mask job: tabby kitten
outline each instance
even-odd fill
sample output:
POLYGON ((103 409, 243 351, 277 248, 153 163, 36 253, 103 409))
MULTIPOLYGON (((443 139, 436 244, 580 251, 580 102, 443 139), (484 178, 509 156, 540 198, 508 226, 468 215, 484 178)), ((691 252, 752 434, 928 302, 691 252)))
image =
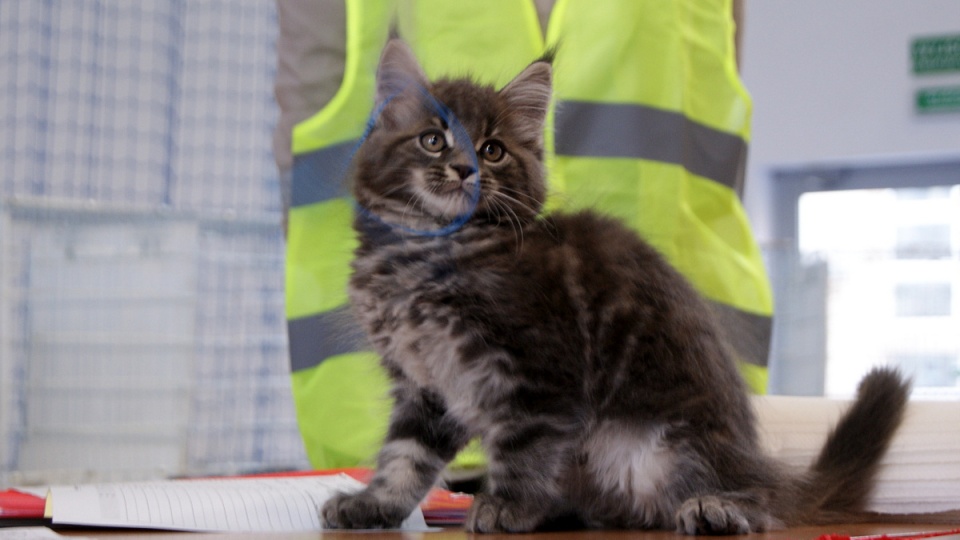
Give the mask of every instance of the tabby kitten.
POLYGON ((562 517, 590 527, 675 529, 686 534, 738 534, 800 524, 850 519, 862 509, 880 459, 900 422, 909 387, 894 370, 875 370, 862 381, 857 399, 828 439, 819 458, 806 473, 795 477, 761 453, 746 389, 700 296, 654 249, 617 222, 589 212, 540 216, 545 196, 542 135, 551 94, 551 59, 535 61, 500 91, 462 79, 428 82, 412 53, 401 41, 391 41, 383 52, 377 79, 380 111, 355 159, 354 194, 360 208, 354 224, 359 238, 350 286, 351 305, 392 378, 395 404, 374 478, 363 492, 335 496, 320 511, 326 527, 373 528, 397 526, 423 498, 443 468, 472 437, 481 436, 489 461, 487 486, 475 499, 465 527, 471 532, 531 531, 562 517))

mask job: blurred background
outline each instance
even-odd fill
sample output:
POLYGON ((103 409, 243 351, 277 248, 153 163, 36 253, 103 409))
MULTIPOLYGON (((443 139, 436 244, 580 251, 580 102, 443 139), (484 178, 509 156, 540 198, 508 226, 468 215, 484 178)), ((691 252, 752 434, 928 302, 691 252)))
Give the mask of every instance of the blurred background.
POLYGON ((960 9, 951 1, 853 0, 841 3, 819 0, 798 3, 776 0, 745 3, 740 73, 754 100, 753 130, 747 169, 745 204, 764 254, 775 293, 775 321, 769 391, 787 394, 849 396, 866 369, 875 364, 897 365, 914 376, 917 396, 960 398, 960 136, 960 9))
POLYGON ((276 16, 273 2, 220 0, 68 1, 0 0, 0 365, 0 484, 226 473, 307 466, 290 396, 283 300, 283 243, 280 194, 270 141, 277 114, 272 88, 275 69, 276 16))
MULTIPOLYGON (((272 88, 275 69, 276 13, 270 0, 184 0, 0 0, 0 486, 244 472, 307 467, 291 401, 283 303, 283 244, 280 191, 270 143, 277 114, 272 88)), ((849 396, 865 369, 877 364, 899 365, 916 377, 918 397, 960 400, 960 65, 960 12, 952 0, 847 0, 745 2, 740 59, 743 78, 755 101, 745 202, 766 259, 777 298, 770 392, 783 394, 849 396)))

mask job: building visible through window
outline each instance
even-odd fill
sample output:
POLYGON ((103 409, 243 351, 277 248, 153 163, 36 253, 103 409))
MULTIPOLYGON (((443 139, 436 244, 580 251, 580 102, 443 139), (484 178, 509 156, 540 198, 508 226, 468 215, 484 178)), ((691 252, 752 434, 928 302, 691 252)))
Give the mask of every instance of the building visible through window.
POLYGON ((946 187, 807 192, 800 197, 798 213, 798 249, 804 265, 826 265, 823 300, 826 334, 825 393, 829 395, 851 395, 864 372, 874 365, 896 365, 913 376, 919 395, 960 395, 960 300, 954 292, 960 289, 960 186, 946 187))

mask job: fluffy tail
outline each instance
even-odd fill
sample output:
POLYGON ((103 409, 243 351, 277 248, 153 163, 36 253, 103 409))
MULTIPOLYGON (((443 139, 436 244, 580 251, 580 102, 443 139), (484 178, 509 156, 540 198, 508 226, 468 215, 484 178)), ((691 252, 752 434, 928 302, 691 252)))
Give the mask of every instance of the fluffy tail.
POLYGON ((910 391, 910 383, 894 368, 876 368, 863 378, 859 386, 856 400, 835 427, 810 470, 803 491, 808 522, 823 523, 842 521, 865 515, 865 505, 873 486, 880 461, 887 450, 903 417, 910 391))

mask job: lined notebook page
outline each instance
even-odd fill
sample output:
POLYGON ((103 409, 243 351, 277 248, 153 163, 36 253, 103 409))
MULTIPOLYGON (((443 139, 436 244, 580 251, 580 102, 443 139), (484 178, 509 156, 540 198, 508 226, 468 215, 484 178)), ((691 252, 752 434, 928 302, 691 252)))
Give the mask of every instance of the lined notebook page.
MULTIPOLYGON (((258 478, 96 484, 56 487, 51 488, 53 524, 145 528, 190 531, 211 531, 280 532, 322 530, 317 511, 327 499, 338 492, 358 491, 364 484, 345 475, 314 477, 258 478)), ((404 530, 428 530, 418 507, 400 527, 404 530)))

